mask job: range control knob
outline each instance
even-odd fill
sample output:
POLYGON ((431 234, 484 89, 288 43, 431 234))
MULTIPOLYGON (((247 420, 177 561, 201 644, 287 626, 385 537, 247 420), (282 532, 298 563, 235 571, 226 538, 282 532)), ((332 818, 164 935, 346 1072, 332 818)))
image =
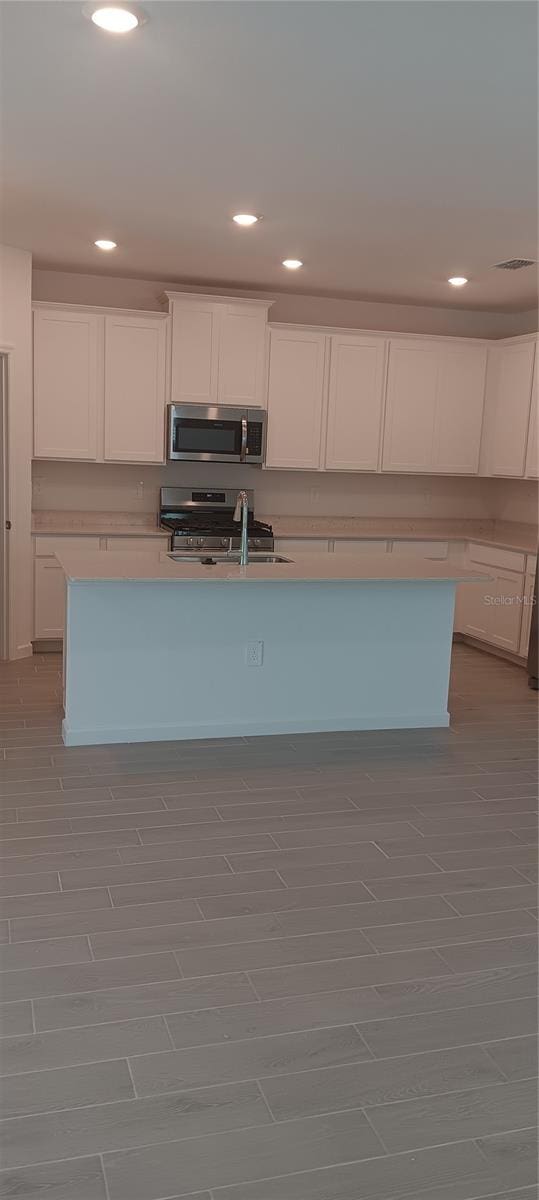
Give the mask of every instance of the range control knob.
POLYGON ((186 540, 186 544, 187 546, 191 546, 193 545, 193 541, 192 537, 188 537, 186 540))
POLYGON ((254 541, 254 545, 258 547, 259 546, 261 545, 261 539, 259 538, 255 538, 254 541))
POLYGON ((225 537, 222 537, 220 541, 221 546, 227 548, 229 543, 229 539, 225 537))
POLYGON ((196 540, 196 546, 200 548, 201 547, 202 547, 204 543, 204 539, 202 537, 198 537, 196 540))

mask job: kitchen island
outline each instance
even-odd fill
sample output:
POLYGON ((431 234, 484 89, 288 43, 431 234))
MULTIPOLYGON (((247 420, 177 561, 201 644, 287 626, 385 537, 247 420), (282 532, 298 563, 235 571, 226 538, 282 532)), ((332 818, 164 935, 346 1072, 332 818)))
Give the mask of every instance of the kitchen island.
POLYGON ((226 561, 208 565, 173 561, 164 551, 79 553, 67 550, 57 556, 66 576, 66 635, 64 647, 64 741, 66 745, 236 737, 289 733, 444 726, 449 723, 447 704, 456 583, 487 580, 488 576, 435 560, 377 555, 346 559, 331 555, 304 555, 297 562, 251 563, 244 567, 226 561))

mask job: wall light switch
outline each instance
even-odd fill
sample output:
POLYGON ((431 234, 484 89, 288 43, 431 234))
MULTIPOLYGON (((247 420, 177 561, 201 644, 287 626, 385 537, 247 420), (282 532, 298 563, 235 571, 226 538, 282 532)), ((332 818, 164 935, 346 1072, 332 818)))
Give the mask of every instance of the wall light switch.
POLYGON ((144 481, 139 481, 135 487, 135 493, 138 498, 142 498, 144 494, 144 481))

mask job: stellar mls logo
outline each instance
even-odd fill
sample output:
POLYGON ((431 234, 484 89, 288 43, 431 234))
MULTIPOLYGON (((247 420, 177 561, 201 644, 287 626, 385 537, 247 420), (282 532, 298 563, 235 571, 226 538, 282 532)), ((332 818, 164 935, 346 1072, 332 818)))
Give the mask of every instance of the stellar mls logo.
POLYGON ((495 596, 486 594, 484 597, 484 603, 489 606, 510 606, 519 605, 524 607, 533 606, 536 602, 535 596, 517 595, 519 596, 507 596, 503 595, 495 596))

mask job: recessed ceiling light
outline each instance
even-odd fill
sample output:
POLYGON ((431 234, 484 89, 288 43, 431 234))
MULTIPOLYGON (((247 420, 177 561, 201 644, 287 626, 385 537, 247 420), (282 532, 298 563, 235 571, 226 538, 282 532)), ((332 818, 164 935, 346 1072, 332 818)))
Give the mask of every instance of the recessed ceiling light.
POLYGON ((455 276, 448 279, 448 283, 454 287, 460 287, 465 285, 469 280, 465 277, 459 276, 455 276))
POLYGON ((303 261, 296 259, 286 259, 281 263, 284 267, 290 270, 297 270, 303 266, 303 261))
POLYGON ((258 222, 260 218, 253 214, 241 213, 233 216, 233 221, 237 224, 241 226, 250 226, 258 222))
POLYGON ((111 251, 117 248, 117 243, 111 240, 107 239, 99 239, 94 242, 96 247, 103 251, 111 251))
POLYGON ((98 26, 108 32, 115 33, 126 33, 131 31, 137 27, 141 22, 141 18, 135 11, 125 7, 109 5, 96 8, 91 14, 91 20, 98 26))

